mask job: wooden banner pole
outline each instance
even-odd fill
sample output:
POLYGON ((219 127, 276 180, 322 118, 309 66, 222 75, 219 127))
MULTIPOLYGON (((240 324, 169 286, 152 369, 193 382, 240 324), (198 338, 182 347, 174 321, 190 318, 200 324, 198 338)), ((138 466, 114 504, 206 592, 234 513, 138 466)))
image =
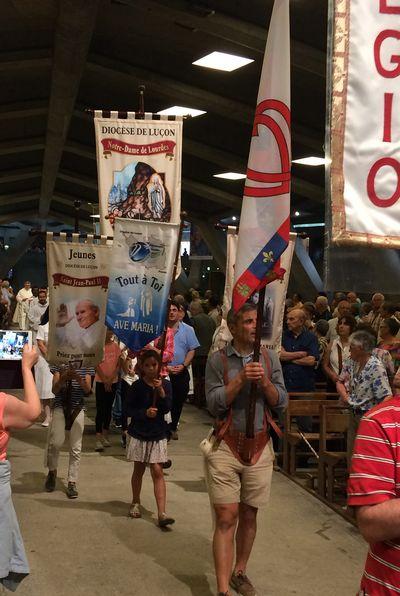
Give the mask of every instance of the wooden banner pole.
MULTIPOLYGON (((254 438, 254 433, 256 406, 258 383, 253 381, 251 385, 249 398, 246 415, 246 438, 254 438)), ((257 307, 257 314, 256 331, 253 355, 253 362, 259 362, 260 357, 261 337, 261 333, 263 317, 263 309, 265 298, 265 286, 259 291, 259 295, 257 307)))

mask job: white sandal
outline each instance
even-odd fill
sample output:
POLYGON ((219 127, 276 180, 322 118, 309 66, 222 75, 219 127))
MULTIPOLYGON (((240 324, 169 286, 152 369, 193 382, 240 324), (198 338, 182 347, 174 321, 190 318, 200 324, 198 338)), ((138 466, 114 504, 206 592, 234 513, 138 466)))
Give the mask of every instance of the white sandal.
POLYGON ((128 514, 128 517, 133 518, 141 518, 140 504, 138 503, 132 503, 130 506, 128 514))

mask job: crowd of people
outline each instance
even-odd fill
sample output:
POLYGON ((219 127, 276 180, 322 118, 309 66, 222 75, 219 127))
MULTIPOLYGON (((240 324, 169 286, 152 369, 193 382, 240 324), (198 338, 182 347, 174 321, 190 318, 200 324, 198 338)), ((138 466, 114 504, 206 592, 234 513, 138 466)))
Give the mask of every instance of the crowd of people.
MULTIPOLYGON (((137 354, 129 350, 107 330, 103 361, 93 369, 48 365, 46 358, 49 330, 47 289, 33 288, 26 282, 17 295, 13 324, 32 331, 38 355, 26 348, 22 362, 25 385, 24 405, 33 405, 30 422, 39 416, 39 396, 42 403, 42 425, 48 427, 45 461, 47 472, 44 489, 49 492, 56 491, 59 453, 68 432, 69 458, 66 495, 71 499, 78 498, 78 479, 84 429, 85 400, 92 391, 96 399, 95 450, 100 453, 111 446, 109 431, 113 419, 121 429, 121 447, 125 449, 127 460, 134 463, 131 481, 132 497, 127 513, 130 518, 141 518, 141 487, 146 468, 150 468, 157 508, 157 522, 161 529, 176 522, 167 512, 166 487, 163 470, 173 465, 168 456, 168 441, 179 439, 179 423, 183 408, 189 397, 199 407, 205 406, 216 419, 212 435, 204 442, 206 481, 215 517, 213 551, 219 596, 227 596, 230 585, 240 594, 251 596, 257 592, 245 571, 256 534, 258 508, 268 503, 274 459, 272 433, 281 434, 279 424, 290 393, 314 392, 317 383, 323 383, 328 392, 337 392, 343 405, 349 407, 351 418, 348 446, 349 462, 354 447, 357 453, 357 428, 371 409, 395 395, 400 379, 400 316, 398 305, 387 302, 381 293, 374 294, 369 302, 362 302, 355 292, 335 293, 332 302, 323 294, 305 303, 298 293, 286 300, 281 351, 261 349, 260 362, 253 362, 257 307, 247 303, 237 313, 229 312, 226 322, 232 339, 223 347, 215 345, 222 316, 220 300, 209 291, 203 296, 194 289, 186 296, 175 294, 169 306, 166 331, 137 354), (252 384, 255 388, 253 419, 247 411, 252 384), (34 390, 29 370, 35 365, 34 390)), ((19 426, 7 423, 8 397, 0 393, 0 478, 10 428, 19 426)), ((362 501, 360 473, 351 474, 351 504, 358 507, 358 499, 369 506, 372 500, 362 501)), ((9 572, 16 582, 19 568, 10 566, 7 574, 0 567, 0 582, 7 586, 9 572)), ((301 432, 311 432, 313 420, 302 416, 296 421, 301 432)), ((26 561, 21 557, 21 578, 27 573, 26 561)))

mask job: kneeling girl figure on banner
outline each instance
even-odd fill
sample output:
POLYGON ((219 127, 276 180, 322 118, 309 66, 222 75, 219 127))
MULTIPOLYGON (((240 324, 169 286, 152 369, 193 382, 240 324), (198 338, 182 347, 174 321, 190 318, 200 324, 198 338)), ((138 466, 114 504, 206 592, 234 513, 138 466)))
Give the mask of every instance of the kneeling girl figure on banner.
POLYGON ((132 491, 132 503, 129 510, 129 516, 135 518, 141 518, 140 503, 140 495, 143 476, 147 465, 150 467, 158 513, 158 525, 162 528, 174 523, 174 519, 166 515, 166 489, 162 464, 168 462, 167 451, 168 426, 164 417, 171 409, 171 383, 165 379, 159 378, 159 373, 161 365, 161 358, 159 353, 152 349, 147 349, 139 355, 138 369, 139 379, 132 384, 128 392, 125 404, 126 416, 131 419, 128 429, 128 434, 131 438, 127 450, 127 459, 134 462, 134 468, 131 481, 132 491))
POLYGON ((278 356, 274 350, 262 350, 261 362, 252 362, 256 330, 257 312, 255 304, 245 304, 236 314, 231 310, 228 314, 227 322, 233 339, 224 349, 209 355, 206 371, 206 394, 208 410, 216 416, 217 441, 207 455, 205 460, 209 495, 216 517, 213 545, 214 560, 219 594, 228 594, 230 584, 238 593, 253 596, 257 593, 246 573, 246 568, 256 534, 256 521, 258 508, 268 504, 273 467, 274 453, 269 433, 270 424, 274 425, 268 408, 283 408, 287 403, 288 396, 284 385, 282 371, 278 356), (254 439, 246 439, 246 415, 252 382, 257 382, 256 408, 254 430, 254 439), (234 546, 236 534, 236 560, 234 564, 234 546))

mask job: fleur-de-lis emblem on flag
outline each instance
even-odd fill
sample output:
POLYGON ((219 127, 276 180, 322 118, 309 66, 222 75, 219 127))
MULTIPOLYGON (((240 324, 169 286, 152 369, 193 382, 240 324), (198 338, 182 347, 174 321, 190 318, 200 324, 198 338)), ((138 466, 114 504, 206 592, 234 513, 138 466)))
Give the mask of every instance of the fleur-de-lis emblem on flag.
POLYGON ((262 253, 264 258, 263 259, 263 263, 267 263, 274 262, 273 256, 273 252, 271 251, 269 252, 264 252, 262 253))

